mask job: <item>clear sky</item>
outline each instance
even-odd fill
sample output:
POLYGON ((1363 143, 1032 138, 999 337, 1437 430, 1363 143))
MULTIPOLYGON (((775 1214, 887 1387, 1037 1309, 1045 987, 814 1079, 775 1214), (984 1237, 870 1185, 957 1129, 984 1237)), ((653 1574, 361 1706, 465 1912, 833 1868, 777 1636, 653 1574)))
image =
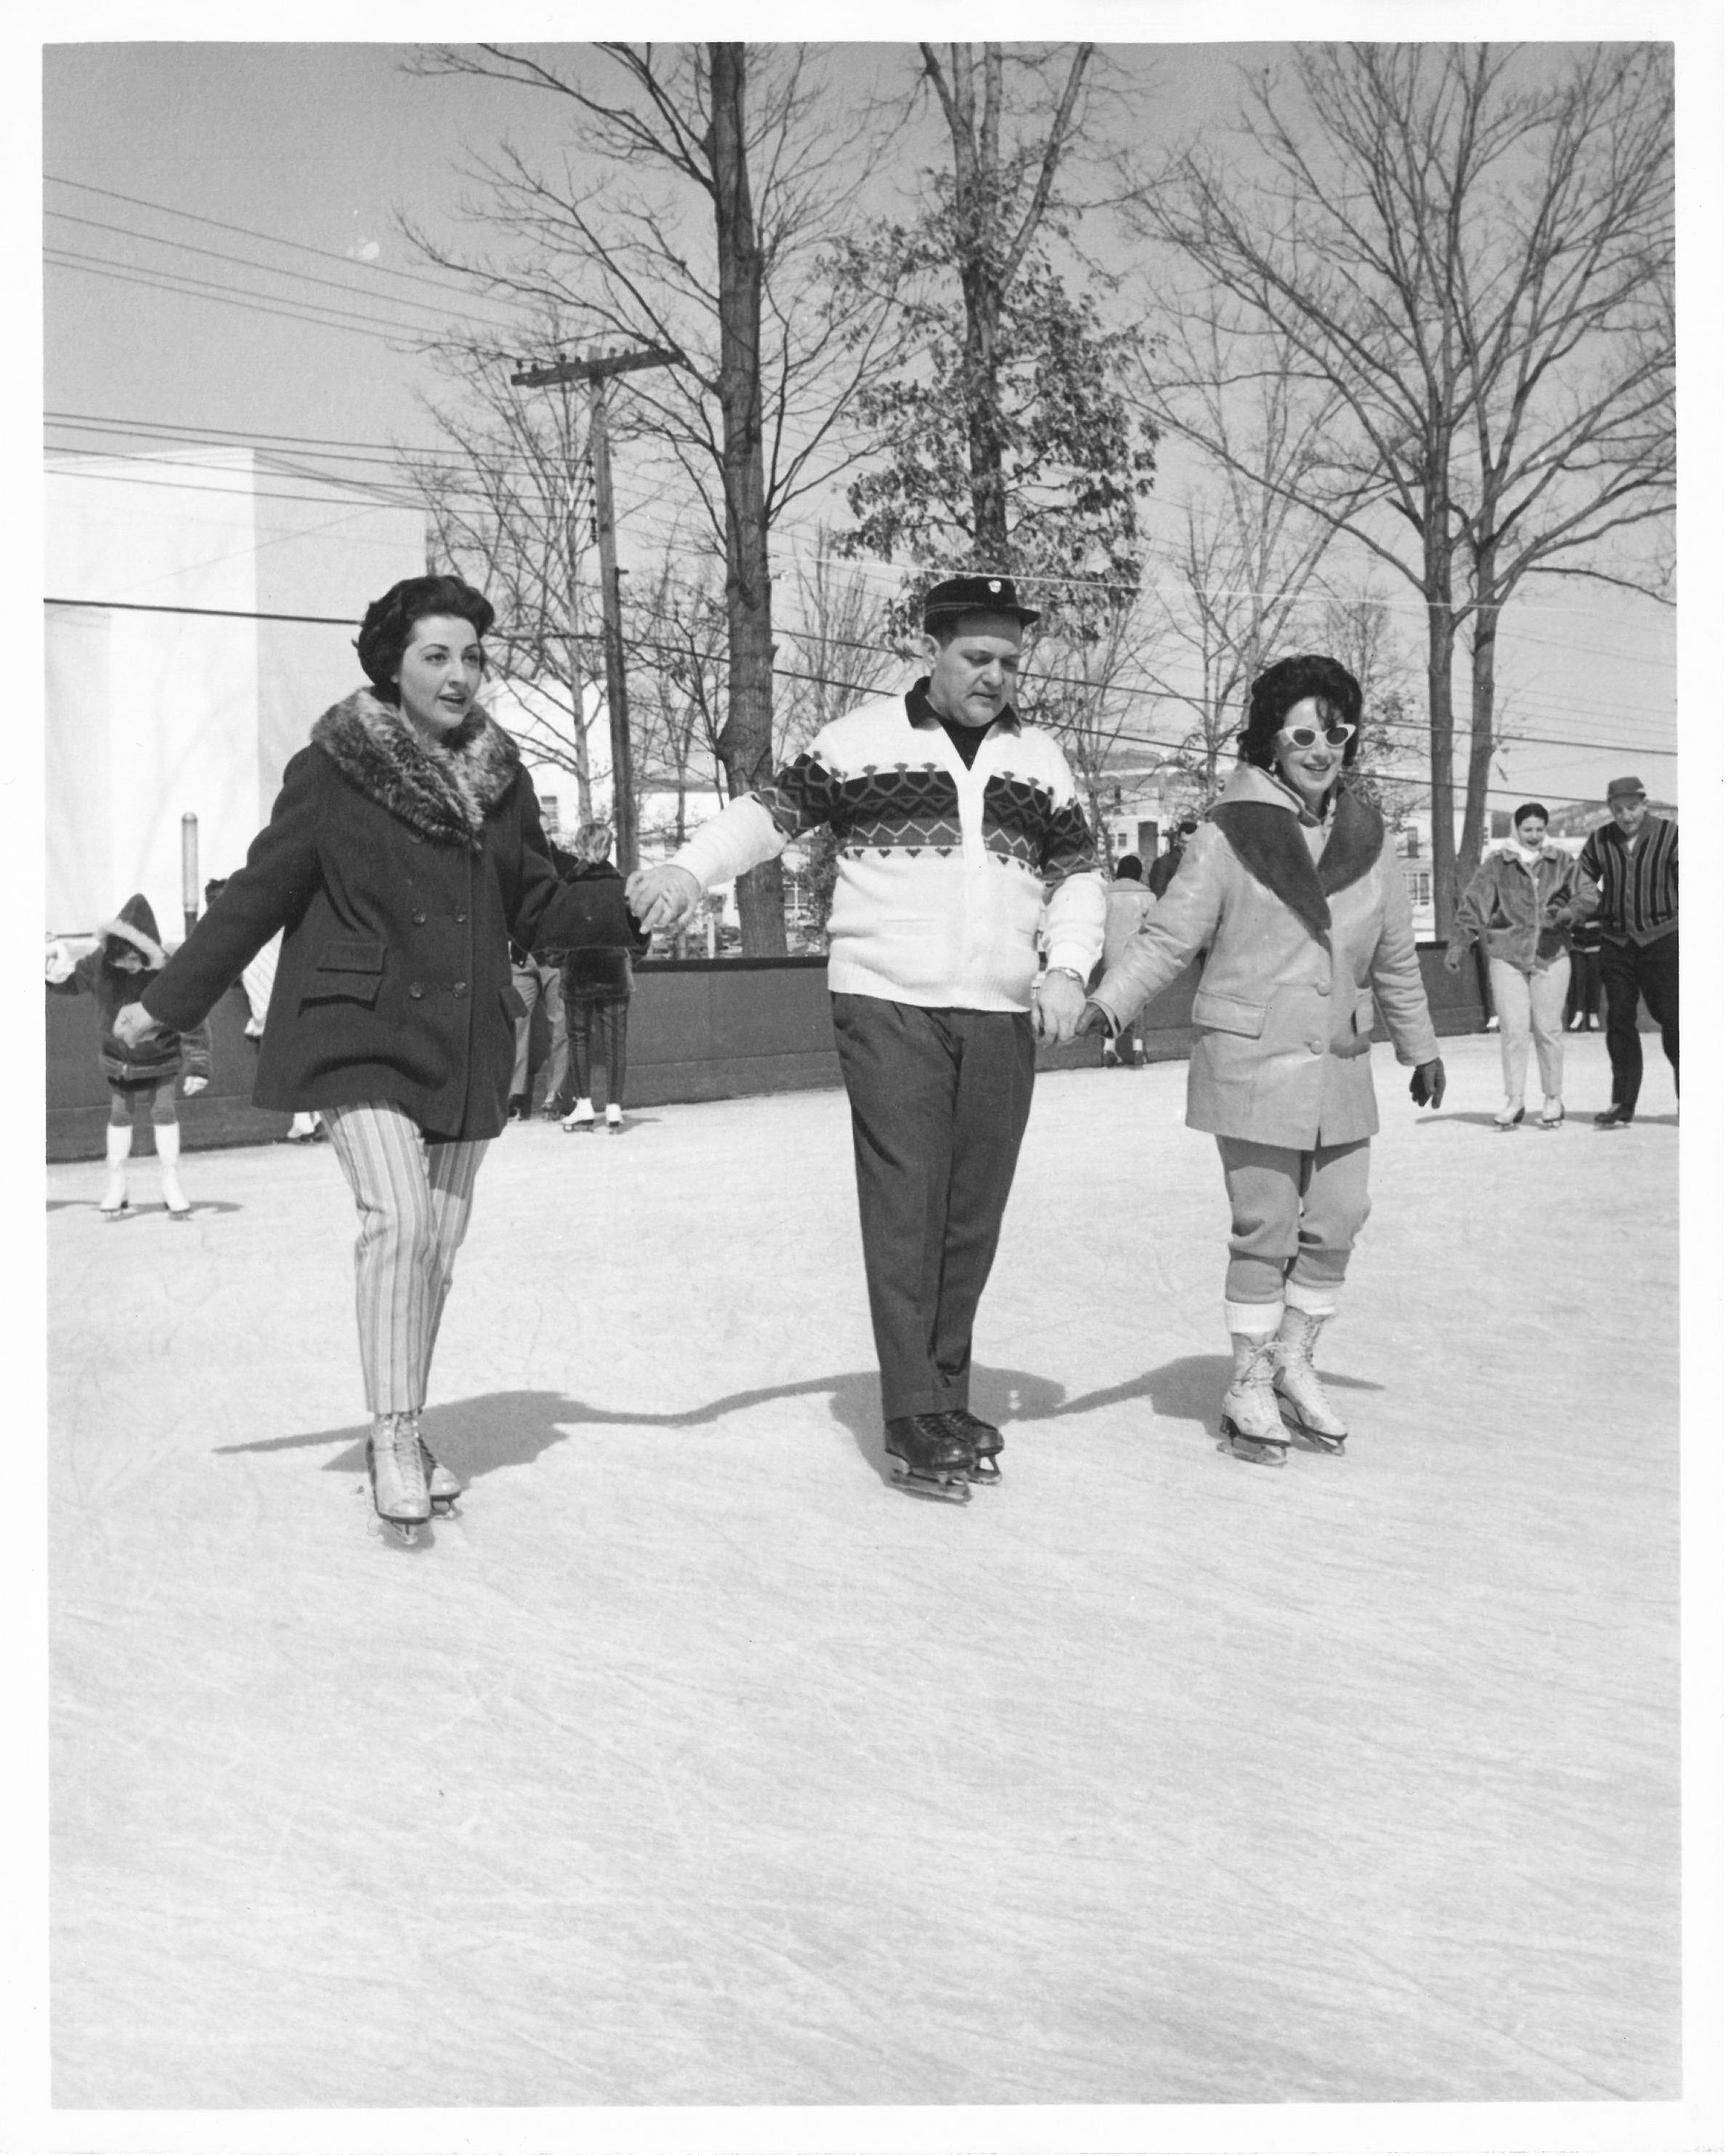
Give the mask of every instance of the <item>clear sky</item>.
MULTIPOLYGON (((44 56, 44 396, 54 444, 105 450, 129 445, 110 422, 253 440, 264 449, 349 444, 357 476, 393 442, 434 439, 418 399, 438 383, 413 343, 452 317, 494 323, 510 349, 513 317, 503 305, 479 309, 453 280, 426 269, 401 235, 399 212, 450 234, 461 219, 464 154, 512 139, 534 158, 551 157, 571 141, 572 109, 562 100, 506 85, 408 75, 402 44, 97 43, 49 46, 44 56), (182 290, 153 283, 170 270, 182 290)), ((1509 746, 1497 777, 1505 797, 1597 795, 1610 775, 1636 770, 1656 797, 1676 798, 1674 619, 1669 610, 1591 585, 1542 580, 1505 615, 1501 674, 1512 732, 1538 737, 1509 746)), ((1157 144, 1230 113, 1239 62, 1278 56, 1277 46, 1118 45, 1134 122, 1157 144)), ((912 47, 838 49, 830 62, 861 92, 906 77, 912 47)), ((1189 477, 1179 450, 1163 451, 1158 496, 1170 506, 1189 477)), ((1409 593, 1384 586, 1413 644, 1422 617, 1409 593)), ((641 509, 625 470, 621 502, 641 509)), ((1464 660, 1458 675, 1457 710, 1468 686, 1464 660)))

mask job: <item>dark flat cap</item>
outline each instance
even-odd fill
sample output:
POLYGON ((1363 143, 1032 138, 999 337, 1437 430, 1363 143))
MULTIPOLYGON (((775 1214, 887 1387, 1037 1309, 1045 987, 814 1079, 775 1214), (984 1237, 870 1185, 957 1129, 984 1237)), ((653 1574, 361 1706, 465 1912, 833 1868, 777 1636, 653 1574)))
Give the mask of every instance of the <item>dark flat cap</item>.
POLYGON ((1621 798, 1634 797, 1645 798, 1646 789, 1638 778, 1631 776, 1614 778, 1607 786, 1606 797, 1607 803, 1621 798))
POLYGON ((1014 580, 1007 577, 963 576, 944 579, 927 593, 922 613, 923 625, 929 630, 936 623, 950 620, 968 613, 985 613, 1013 617, 1025 627, 1034 625, 1040 618, 1037 611, 1025 608, 1020 604, 1014 580))

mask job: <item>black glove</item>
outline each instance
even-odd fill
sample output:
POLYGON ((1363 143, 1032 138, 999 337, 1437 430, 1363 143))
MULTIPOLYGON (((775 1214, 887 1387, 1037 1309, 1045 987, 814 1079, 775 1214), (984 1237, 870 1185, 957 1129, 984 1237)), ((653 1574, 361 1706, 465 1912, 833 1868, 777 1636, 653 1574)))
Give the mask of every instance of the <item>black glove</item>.
POLYGON ((1444 1096, 1446 1077, 1444 1065, 1440 1058, 1435 1058, 1419 1065, 1414 1070, 1410 1086, 1410 1097, 1420 1106, 1440 1107, 1444 1096))
POLYGON ((1081 1039, 1094 1035, 1109 1036, 1113 1031, 1112 1022, 1102 1006, 1089 999, 1085 1004, 1076 1029, 1076 1038, 1081 1039))

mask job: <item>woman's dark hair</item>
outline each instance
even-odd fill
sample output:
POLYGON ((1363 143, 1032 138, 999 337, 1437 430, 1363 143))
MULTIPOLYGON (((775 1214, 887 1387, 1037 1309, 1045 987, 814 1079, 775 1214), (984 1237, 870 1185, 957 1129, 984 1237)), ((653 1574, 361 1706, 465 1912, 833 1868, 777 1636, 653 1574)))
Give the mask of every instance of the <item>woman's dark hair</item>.
POLYGON ((1114 870, 1114 879, 1142 881, 1143 865, 1139 857, 1133 854, 1127 854, 1119 859, 1114 870))
POLYGON ((364 671, 380 700, 394 704, 399 700, 395 677, 416 623, 427 617, 444 615, 468 621, 478 637, 485 635, 496 619, 493 607, 481 593, 455 576, 443 575, 403 579, 367 607, 355 646, 364 671))
POLYGON ((1266 770, 1273 767, 1275 739, 1293 706, 1314 697, 1324 723, 1345 722, 1356 728, 1343 750, 1343 764, 1349 767, 1357 758, 1363 701, 1359 682, 1340 662, 1322 654, 1310 654, 1285 658, 1258 675, 1251 685, 1245 728, 1239 737, 1240 760, 1266 770))
POLYGON ((1549 812, 1543 805, 1535 802, 1529 802, 1521 805, 1513 814, 1510 828, 1517 833, 1522 822, 1533 816, 1537 816, 1549 826, 1549 812))

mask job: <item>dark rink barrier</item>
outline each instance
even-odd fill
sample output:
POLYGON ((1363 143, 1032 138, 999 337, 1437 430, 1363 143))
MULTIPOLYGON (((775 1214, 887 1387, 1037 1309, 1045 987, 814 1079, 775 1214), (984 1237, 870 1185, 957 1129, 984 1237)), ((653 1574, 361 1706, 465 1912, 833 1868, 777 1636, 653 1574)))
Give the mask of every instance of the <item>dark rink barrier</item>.
MULTIPOLYGON (((646 962, 639 967, 630 1016, 627 1106, 645 1106, 839 1085, 824 961, 817 957, 646 962)), ((90 998, 45 994, 47 1145, 49 1161, 101 1158, 108 1095, 98 1064, 95 1006, 90 998)), ((289 1118, 250 1104, 257 1048, 244 1038, 247 1003, 237 986, 211 1012, 213 1075, 205 1092, 180 1104, 183 1142, 189 1149, 266 1142, 285 1135, 289 1118)), ((1442 1036, 1479 1030, 1487 1016, 1472 965, 1451 976, 1441 966, 1442 946, 1421 947, 1420 959, 1434 1023, 1442 1036)), ((1188 1019, 1199 968, 1194 965, 1150 1004, 1143 1035, 1150 1060, 1187 1057, 1194 1035, 1188 1019)), ((1092 1040, 1065 1049, 1040 1050, 1040 1069, 1075 1069, 1098 1065, 1101 1044, 1092 1040)), ((532 1034, 536 1067, 544 1074, 547 1035, 544 1012, 537 1009, 532 1034)), ((147 1124, 141 1123, 134 1152, 148 1153, 147 1124)))

